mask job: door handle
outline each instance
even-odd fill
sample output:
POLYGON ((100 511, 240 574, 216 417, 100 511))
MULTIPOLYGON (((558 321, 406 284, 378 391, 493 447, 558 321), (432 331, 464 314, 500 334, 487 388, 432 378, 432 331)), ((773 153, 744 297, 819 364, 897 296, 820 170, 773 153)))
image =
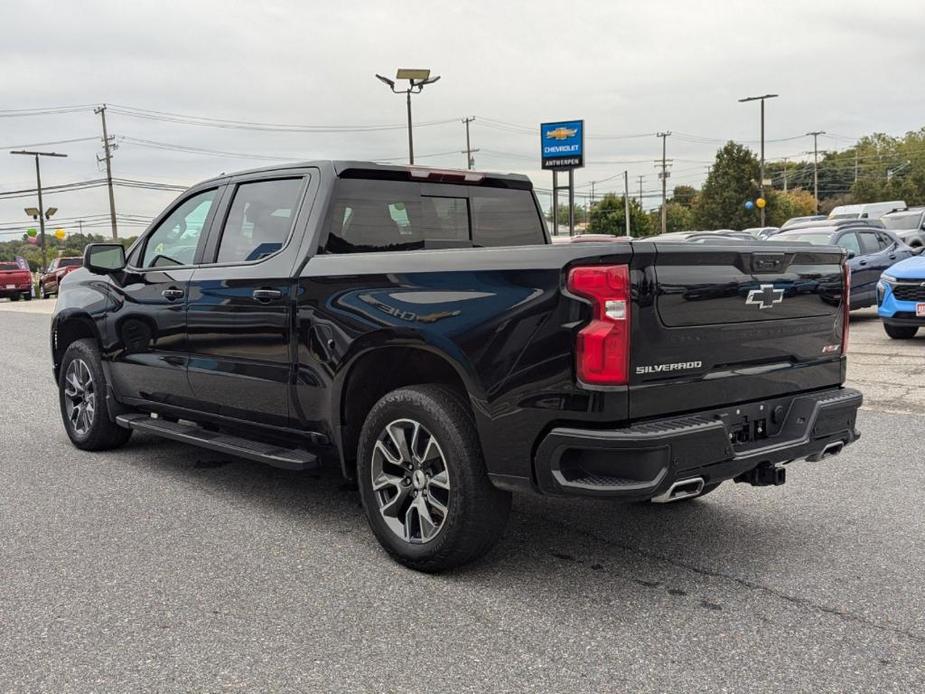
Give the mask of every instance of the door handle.
POLYGON ((868 261, 862 260, 860 262, 859 260, 859 265, 864 266, 866 266, 868 261))
POLYGON ((890 256, 889 254, 889 259, 894 260, 896 259, 896 255, 895 254, 891 254, 890 256))
POLYGON ((169 301, 173 301, 184 297, 185 295, 184 290, 174 287, 166 289, 161 292, 162 296, 169 301))
POLYGON ((282 291, 274 289, 261 288, 263 289, 257 289, 252 292, 252 297, 259 302, 267 302, 282 298, 282 291))

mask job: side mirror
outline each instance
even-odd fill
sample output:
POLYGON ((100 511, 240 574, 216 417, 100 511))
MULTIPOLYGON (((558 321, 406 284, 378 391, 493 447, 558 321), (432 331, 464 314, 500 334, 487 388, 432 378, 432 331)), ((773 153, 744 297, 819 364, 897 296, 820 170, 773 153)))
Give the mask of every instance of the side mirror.
POLYGON ((856 257, 857 253, 853 250, 847 250, 847 257, 848 259, 852 259, 856 257))
POLYGON ((113 243, 94 243, 86 246, 84 253, 84 259, 83 264, 91 273, 104 275, 121 270, 126 266, 125 249, 121 244, 113 243))

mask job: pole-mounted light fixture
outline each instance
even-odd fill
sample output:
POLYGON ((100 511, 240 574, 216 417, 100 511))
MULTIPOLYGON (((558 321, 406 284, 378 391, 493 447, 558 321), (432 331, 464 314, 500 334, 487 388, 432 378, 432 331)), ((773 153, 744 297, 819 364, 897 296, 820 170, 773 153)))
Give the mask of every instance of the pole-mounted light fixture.
POLYGON ((395 81, 377 73, 375 77, 388 86, 393 93, 406 95, 408 126, 409 163, 414 165, 412 125, 411 94, 420 93, 426 85, 435 83, 440 79, 440 75, 431 77, 430 69, 399 68, 396 73, 395 81), (408 80, 409 85, 407 89, 397 89, 396 80, 408 80))

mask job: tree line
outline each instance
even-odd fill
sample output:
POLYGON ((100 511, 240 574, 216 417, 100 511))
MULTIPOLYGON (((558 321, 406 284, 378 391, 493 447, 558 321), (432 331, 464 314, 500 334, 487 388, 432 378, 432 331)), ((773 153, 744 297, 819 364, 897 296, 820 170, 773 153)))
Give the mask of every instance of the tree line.
MULTIPOLYGON (((112 241, 111 237, 95 234, 76 233, 68 235, 64 240, 59 240, 50 234, 46 234, 46 255, 49 263, 58 257, 82 256, 85 246, 91 243, 112 241)), ((42 272, 42 249, 38 242, 32 243, 28 241, 28 236, 24 234, 21 238, 0 243, 0 261, 12 261, 18 256, 25 258, 33 272, 42 272)), ((135 241, 137 237, 130 237, 117 239, 127 248, 135 241)))
MULTIPOLYGON (((899 138, 877 133, 861 138, 854 146, 835 152, 821 152, 818 164, 818 211, 824 215, 837 205, 902 199, 910 206, 925 205, 925 127, 899 138)), ((675 186, 665 206, 668 232, 693 230, 740 229, 760 226, 760 210, 745 205, 758 199, 760 165, 757 155, 747 147, 730 141, 719 149, 705 181, 700 190, 684 185, 675 186)), ((771 186, 765 186, 767 226, 779 226, 791 217, 815 214, 817 207, 814 195, 813 162, 774 161, 765 163, 765 178, 771 180, 771 186)), ((576 207, 576 223, 588 222, 587 232, 621 235, 625 232, 624 196, 609 192, 588 208, 576 207)), ((635 236, 648 236, 661 232, 661 206, 648 213, 632 195, 630 201, 631 232, 635 236)), ((567 209, 559 208, 560 224, 567 223, 567 209)))

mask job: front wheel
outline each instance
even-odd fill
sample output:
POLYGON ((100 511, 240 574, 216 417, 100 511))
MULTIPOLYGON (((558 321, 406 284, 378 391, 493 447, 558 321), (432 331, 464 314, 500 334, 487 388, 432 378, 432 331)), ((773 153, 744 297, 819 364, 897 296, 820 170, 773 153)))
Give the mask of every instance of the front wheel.
POLYGON ((884 323, 883 326, 886 333, 891 339, 910 339, 916 336, 918 328, 915 326, 900 326, 884 323))
POLYGON ((59 374, 59 402, 65 429, 71 441, 77 448, 95 451, 116 448, 127 442, 131 435, 132 431, 119 426, 110 418, 106 400, 106 383, 98 350, 94 340, 82 339, 69 345, 62 359, 59 374))
POLYGON ((365 512, 373 533, 387 552, 400 563, 419 571, 434 572, 450 569, 472 561, 489 551, 499 539, 507 520, 511 503, 510 493, 497 489, 489 480, 471 412, 467 404, 455 390, 441 385, 431 384, 398 389, 387 394, 372 408, 361 431, 358 449, 358 483, 365 512))

